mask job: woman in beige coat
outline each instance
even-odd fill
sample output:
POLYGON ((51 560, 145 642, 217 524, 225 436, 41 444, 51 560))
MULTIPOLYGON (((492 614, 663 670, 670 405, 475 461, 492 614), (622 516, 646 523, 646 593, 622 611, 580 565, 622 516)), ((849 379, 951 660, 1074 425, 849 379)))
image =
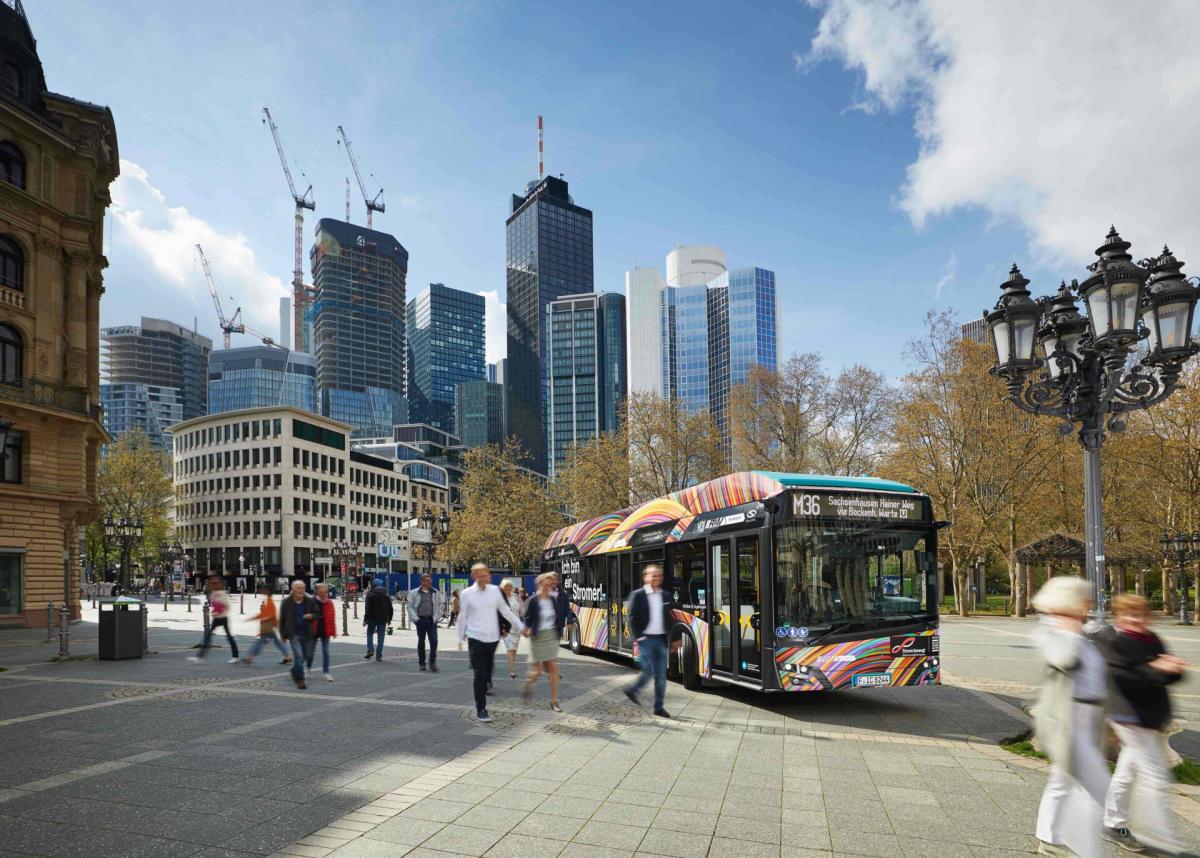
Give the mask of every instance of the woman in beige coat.
POLYGON ((1082 633, 1090 605, 1090 584, 1075 576, 1060 576, 1049 579, 1032 601, 1041 616, 1033 638, 1046 665, 1044 685, 1034 713, 1037 738, 1051 761, 1050 775, 1039 808, 1036 834, 1039 841, 1038 854, 1092 858, 1100 855, 1102 811, 1110 777, 1101 748, 1108 683, 1107 665, 1099 648, 1082 633))

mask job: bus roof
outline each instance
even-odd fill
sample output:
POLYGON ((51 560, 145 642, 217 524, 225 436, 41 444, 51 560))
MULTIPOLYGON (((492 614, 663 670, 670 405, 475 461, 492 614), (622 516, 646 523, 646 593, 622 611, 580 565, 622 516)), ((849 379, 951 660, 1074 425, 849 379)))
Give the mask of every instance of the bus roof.
POLYGON ((745 470, 680 490, 635 506, 561 528, 550 535, 545 544, 545 550, 574 546, 581 555, 620 550, 629 547, 629 539, 638 528, 675 522, 675 526, 666 541, 676 541, 698 515, 747 503, 766 500, 789 488, 805 487, 918 494, 917 490, 902 483, 870 477, 846 477, 745 470))

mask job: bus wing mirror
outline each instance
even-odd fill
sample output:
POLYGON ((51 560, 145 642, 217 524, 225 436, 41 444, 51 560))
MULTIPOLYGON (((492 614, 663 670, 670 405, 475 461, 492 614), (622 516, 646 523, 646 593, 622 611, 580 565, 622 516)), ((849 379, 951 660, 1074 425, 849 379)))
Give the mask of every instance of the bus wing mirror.
POLYGON ((952 522, 948 520, 938 520, 940 521, 935 521, 933 526, 936 530, 940 530, 951 526, 952 522))

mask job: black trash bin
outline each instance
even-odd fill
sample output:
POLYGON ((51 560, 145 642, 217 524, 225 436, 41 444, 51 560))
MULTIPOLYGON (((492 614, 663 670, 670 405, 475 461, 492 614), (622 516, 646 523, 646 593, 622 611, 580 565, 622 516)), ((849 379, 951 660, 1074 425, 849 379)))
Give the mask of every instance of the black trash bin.
POLYGON ((99 603, 98 658, 104 660, 113 660, 137 658, 143 658, 142 631, 144 604, 137 601, 114 601, 99 603))

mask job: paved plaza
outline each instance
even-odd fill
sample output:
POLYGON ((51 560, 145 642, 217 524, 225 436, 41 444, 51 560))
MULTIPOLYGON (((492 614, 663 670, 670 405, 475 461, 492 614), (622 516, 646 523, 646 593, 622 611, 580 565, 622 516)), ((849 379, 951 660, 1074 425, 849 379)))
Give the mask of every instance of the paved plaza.
MULTIPOLYGON (((151 655, 139 661, 97 662, 93 612, 72 629, 72 661, 52 662, 58 646, 35 632, 0 633, 0 855, 339 856, 740 856, 975 856, 1028 854, 1045 765, 1000 751, 995 742, 1028 727, 1017 705, 1037 678, 1037 663, 1024 638, 1029 625, 1010 620, 946 621, 942 654, 953 683, 938 689, 909 688, 768 697, 738 690, 669 688, 667 706, 677 718, 666 723, 631 705, 618 693, 632 669, 619 661, 561 653, 563 715, 550 713, 544 684, 533 704, 522 704, 498 657, 493 725, 480 725, 474 718, 467 663, 444 630, 440 674, 417 672, 411 632, 391 636, 384 663, 365 662, 361 636, 334 645, 332 684, 316 679, 298 692, 271 649, 252 667, 225 664, 229 651, 216 648, 203 666, 185 662, 198 635, 199 614, 151 612, 151 655)), ((1200 802, 1182 793, 1174 799, 1187 840, 1200 848, 1200 802)), ((1163 628, 1176 650, 1200 649, 1200 637, 1190 630, 1163 628)), ((1185 711, 1195 708, 1194 680, 1180 690, 1185 711)), ((1191 730, 1174 742, 1182 751, 1197 741, 1191 730)), ((247 644, 250 625, 234 622, 247 644)))

